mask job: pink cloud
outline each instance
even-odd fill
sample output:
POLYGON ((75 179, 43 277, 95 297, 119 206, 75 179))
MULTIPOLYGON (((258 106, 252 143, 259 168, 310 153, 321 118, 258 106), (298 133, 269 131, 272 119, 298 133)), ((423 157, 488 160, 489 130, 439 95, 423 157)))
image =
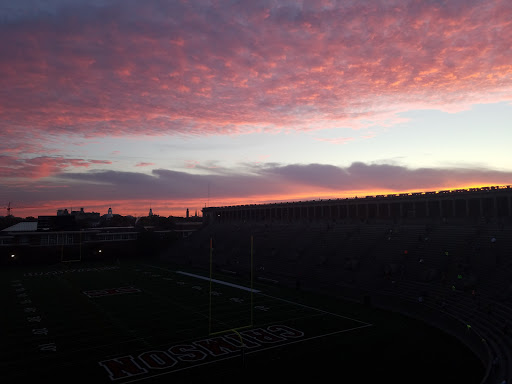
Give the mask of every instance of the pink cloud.
POLYGON ((197 168, 195 167, 199 165, 199 162, 194 160, 186 160, 185 163, 185 167, 188 168, 197 168))
POLYGON ((454 1, 442 6, 437 3, 403 0, 395 2, 360 2, 326 6, 319 2, 287 5, 242 1, 236 6, 221 3, 214 8, 204 4, 201 13, 187 3, 173 2, 156 7, 154 2, 130 2, 117 9, 116 5, 62 9, 35 22, 21 18, 0 27, 4 43, 0 49, 0 71, 4 74, 3 91, 0 95, 0 119, 8 125, 4 133, 10 141, 0 144, 3 149, 44 143, 51 135, 106 136, 181 134, 233 134, 260 127, 279 129, 313 129, 311 122, 363 126, 370 121, 381 121, 385 111, 391 120, 408 105, 458 106, 490 99, 511 100, 512 54, 509 48, 512 32, 509 22, 512 12, 508 0, 480 1, 454 1), (30 129, 30 135, 18 136, 22 129, 30 129), (132 18, 137 14, 137 27, 133 27, 132 18))
POLYGON ((21 178, 34 179, 40 179, 59 174, 69 169, 78 168, 89 168, 91 164, 111 164, 111 161, 97 160, 71 159, 60 157, 54 157, 44 156, 31 158, 27 159, 10 156, 0 156, 0 177, 7 179, 17 179, 21 178))
POLYGON ((145 167, 155 165, 155 163, 147 162, 140 162, 135 165, 137 167, 145 167))

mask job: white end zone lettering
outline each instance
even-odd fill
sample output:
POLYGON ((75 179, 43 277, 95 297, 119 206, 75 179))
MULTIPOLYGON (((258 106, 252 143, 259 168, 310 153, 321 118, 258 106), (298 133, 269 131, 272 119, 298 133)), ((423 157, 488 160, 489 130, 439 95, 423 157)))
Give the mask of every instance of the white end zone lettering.
POLYGON ((238 346, 234 345, 228 340, 223 337, 219 336, 214 338, 206 339, 194 342, 194 344, 206 350, 211 355, 216 357, 224 355, 235 352, 239 350, 238 346))
POLYGON ((278 343, 286 340, 285 338, 274 334, 269 332, 266 330, 260 328, 260 329, 249 330, 241 332, 240 333, 244 336, 250 337, 258 342, 266 344, 269 343, 278 343))
POLYGON ((191 345, 177 345, 169 348, 168 351, 177 358, 181 361, 188 362, 202 361, 206 358, 207 354, 191 345))
POLYGON ((109 378, 113 381, 130 377, 141 375, 147 373, 148 371, 139 365, 135 359, 131 356, 125 356, 117 358, 98 362, 98 364, 106 369, 109 374, 109 378))
MULTIPOLYGON (((212 337, 192 342, 188 344, 180 344, 168 347, 167 350, 153 350, 144 352, 135 357, 130 355, 102 361, 98 364, 106 369, 112 381, 127 379, 135 376, 144 375, 149 378, 153 374, 165 371, 171 373, 186 364, 192 367, 208 359, 214 362, 216 357, 237 356, 243 345, 238 335, 229 333, 222 336, 212 337)), ((285 345, 287 340, 300 338, 304 336, 303 332, 284 325, 271 325, 264 328, 251 329, 240 332, 245 347, 257 351, 260 347, 263 351, 269 345, 281 344, 285 345)))
MULTIPOLYGON (((229 334, 224 336, 225 338, 231 340, 229 341, 235 345, 237 345, 240 349, 242 346, 242 344, 238 335, 233 334, 229 334)), ((248 349, 260 347, 262 345, 246 338, 243 338, 243 346, 248 349)))
POLYGON ((177 364, 177 360, 172 357, 164 351, 155 350, 155 351, 144 352, 143 354, 139 355, 139 359, 144 362, 147 367, 151 369, 167 369, 172 367, 177 364))

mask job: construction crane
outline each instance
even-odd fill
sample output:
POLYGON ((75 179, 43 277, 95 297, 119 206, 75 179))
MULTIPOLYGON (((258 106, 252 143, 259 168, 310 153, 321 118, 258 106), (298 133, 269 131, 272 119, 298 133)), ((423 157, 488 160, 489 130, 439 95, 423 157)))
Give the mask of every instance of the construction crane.
POLYGON ((10 200, 7 205, 8 206, 4 206, 0 207, 0 209, 6 209, 7 213, 7 216, 13 216, 12 211, 14 209, 31 209, 34 207, 25 205, 19 205, 19 204, 15 202, 14 205, 10 200))
POLYGON ((7 216, 11 216, 11 203, 10 201, 6 207, 2 207, 7 210, 7 216))

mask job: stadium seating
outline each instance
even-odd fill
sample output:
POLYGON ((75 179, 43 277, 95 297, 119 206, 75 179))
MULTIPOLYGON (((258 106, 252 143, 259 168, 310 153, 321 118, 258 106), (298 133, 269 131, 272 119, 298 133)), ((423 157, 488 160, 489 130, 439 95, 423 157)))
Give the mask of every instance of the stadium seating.
POLYGON ((404 224, 386 222, 374 223, 352 222, 324 223, 250 223, 236 223, 210 224, 172 247, 166 257, 175 262, 184 262, 203 269, 209 266, 209 241, 214 239, 213 264, 217 271, 226 270, 242 275, 252 273, 261 281, 309 290, 363 302, 370 298, 372 305, 406 314, 423 320, 456 336, 475 352, 487 366, 488 370, 482 383, 498 383, 504 379, 512 383, 512 258, 512 227, 487 223, 438 223, 434 225, 419 222, 404 224), (252 235, 253 241, 253 265, 250 257, 250 239, 252 235), (492 365, 495 358, 500 363, 492 365))

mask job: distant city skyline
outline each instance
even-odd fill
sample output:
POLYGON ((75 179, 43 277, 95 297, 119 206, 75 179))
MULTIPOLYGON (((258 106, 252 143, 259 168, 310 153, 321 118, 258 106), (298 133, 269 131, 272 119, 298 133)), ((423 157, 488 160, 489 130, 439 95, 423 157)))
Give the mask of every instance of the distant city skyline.
MULTIPOLYGON (((152 208, 149 208, 149 212, 146 213, 146 215, 132 215, 128 214, 124 215, 114 212, 111 207, 107 208, 106 213, 89 210, 85 207, 81 207, 77 209, 73 208, 69 208, 58 209, 52 213, 36 215, 26 215, 21 217, 32 217, 37 218, 37 216, 48 216, 71 215, 81 213, 89 214, 91 213, 98 214, 102 217, 113 217, 114 215, 129 216, 137 217, 158 216, 168 217, 168 216, 188 218, 191 217, 201 217, 203 213, 196 211, 190 213, 188 209, 181 215, 160 215, 157 213, 152 211, 152 208)), ((12 210, 10 206, 4 207, 4 212, 0 213, 0 217, 11 216, 19 217, 21 216, 12 213, 12 210)))
POLYGON ((147 216, 150 209, 160 216, 184 216, 188 208, 192 214, 203 207, 322 199, 512 184, 512 4, 509 0, 391 1, 324 1, 298 2, 277 0, 203 1, 123 0, 21 0, 0 5, 0 152, 0 207, 5 211, 10 202, 14 216, 54 215, 58 209, 84 209, 105 214, 110 207, 120 215, 147 216))

